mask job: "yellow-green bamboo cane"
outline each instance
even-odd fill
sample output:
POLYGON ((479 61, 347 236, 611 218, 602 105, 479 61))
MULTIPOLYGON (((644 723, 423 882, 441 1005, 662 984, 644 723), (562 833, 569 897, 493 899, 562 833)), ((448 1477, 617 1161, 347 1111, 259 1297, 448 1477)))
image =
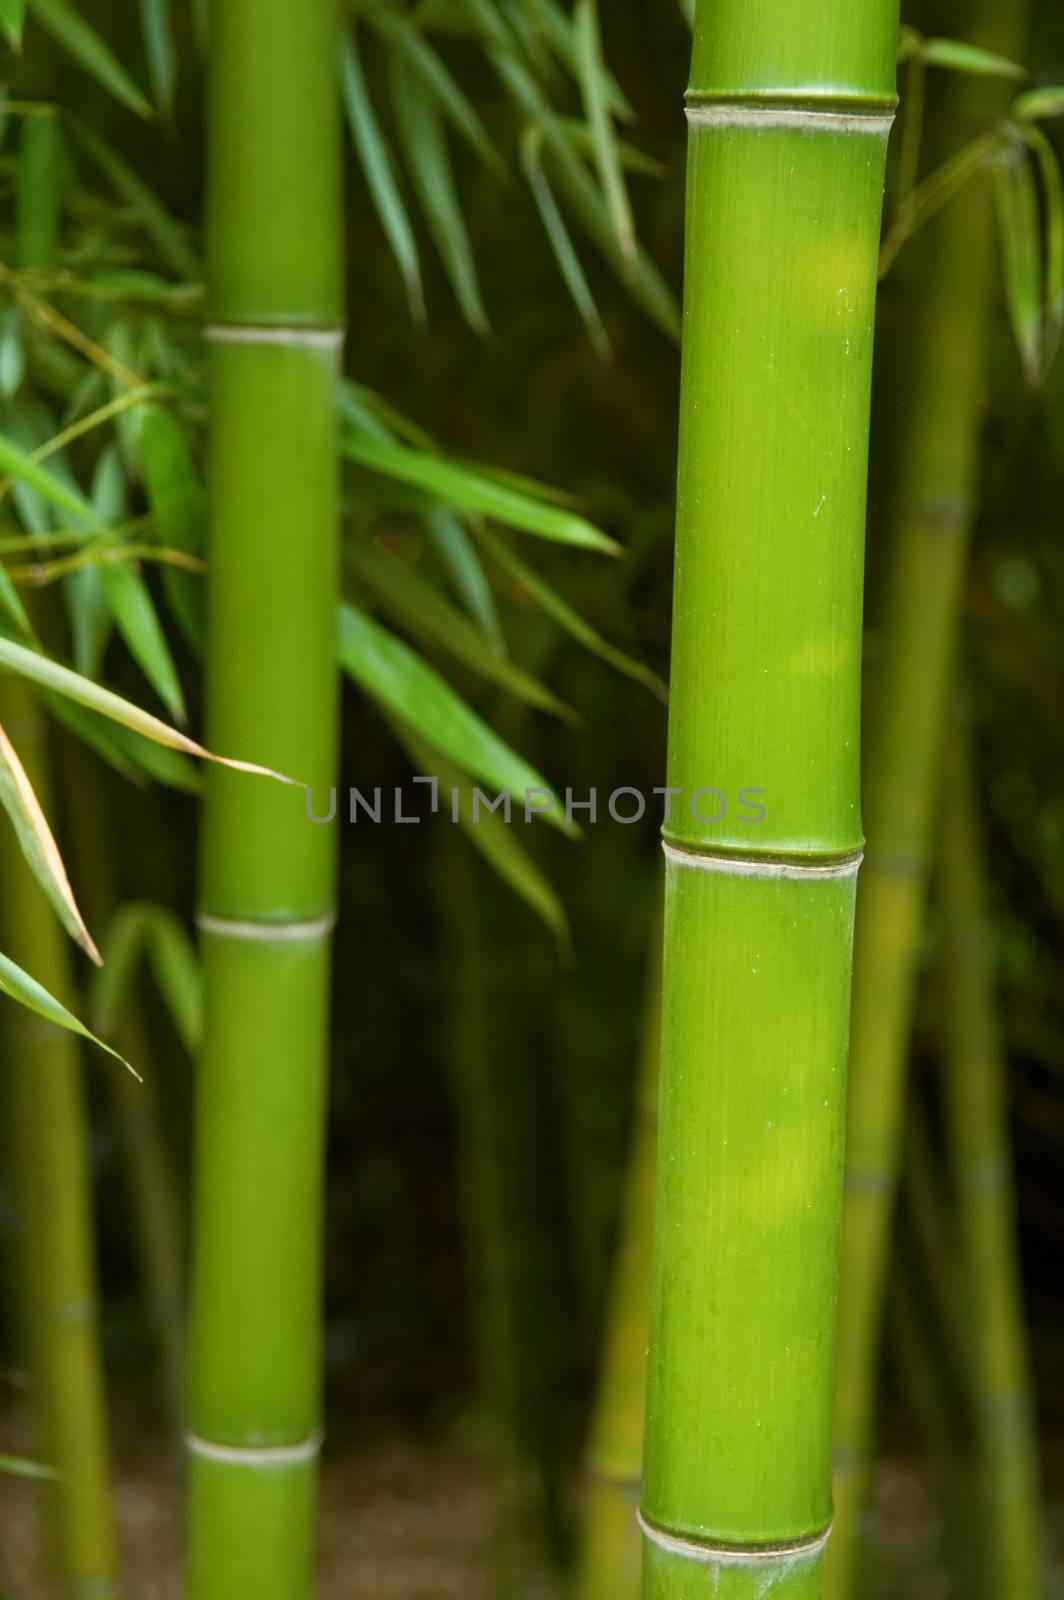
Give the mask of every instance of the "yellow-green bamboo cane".
MULTIPOLYGON (((3 1025, 7 1070, 6 1101, 18 1224, 19 1308, 29 1353, 37 1455, 59 1475, 43 1485, 50 1570, 58 1596, 103 1600, 119 1594, 116 1548, 110 1498, 106 1415, 99 1342, 87 1125, 79 1047, 74 1035, 5 1000, 3 1025)), ((64 1003, 71 1004, 71 976, 65 935, 6 822, 0 832, 0 947, 64 1003)), ((46 815, 54 816, 44 720, 32 690, 18 678, 0 678, 0 717, 46 815)))
POLYGON ((986 1600, 1035 1600, 1045 1592, 1040 1547, 1038 1477, 1015 1233, 1015 1214, 1006 1109, 1005 1072, 994 997, 993 959, 989 944, 979 820, 971 753, 965 733, 956 727, 948 743, 940 830, 938 881, 943 918, 946 1128, 962 1233, 968 1327, 980 1473, 980 1548, 985 1550, 977 1592, 986 1600))
POLYGON ((637 1085, 634 1126, 620 1234, 609 1300, 601 1370, 586 1458, 587 1496, 584 1510, 576 1600, 638 1600, 641 1572, 641 1542, 636 1513, 641 1482, 657 1134, 658 1067, 660 1042, 661 930, 656 922, 645 1038, 637 1085))
MULTIPOLYGON (((883 1295, 899 1146, 917 947, 933 825, 944 714, 952 673, 955 631, 975 490, 995 241, 990 181, 976 179, 927 225, 899 291, 905 297, 902 335, 893 349, 902 377, 892 465, 893 502, 887 524, 886 594, 873 723, 865 772, 866 851, 856 929, 836 1416, 835 1525, 828 1565, 828 1592, 833 1600, 850 1600, 857 1578, 860 1521, 866 1498, 883 1295)), ((991 80, 959 77, 945 80, 928 127, 929 162, 985 124, 989 103, 1007 91, 991 80)), ((965 38, 1011 56, 1018 9, 980 0, 965 16, 965 38)))
POLYGON ((853 911, 862 842, 858 798, 861 600, 872 335, 885 150, 893 113, 897 7, 885 0, 698 0, 692 70, 676 572, 668 772, 672 806, 665 825, 666 889, 659 1149, 642 1517, 645 1600, 819 1596, 829 1524, 832 1385, 853 911))
MULTIPOLYGON (((197 1095, 188 1389, 190 1484, 189 1593, 193 1600, 297 1600, 310 1593, 317 1466, 321 1434, 321 1235, 330 952, 334 901, 335 830, 310 822, 303 789, 213 772, 208 778, 199 884, 206 1016, 197 1095)), ((342 306, 335 0, 218 0, 211 8, 207 215, 210 376, 210 495, 207 732, 211 747, 255 760, 326 794, 336 778, 337 473, 334 417, 342 306)))

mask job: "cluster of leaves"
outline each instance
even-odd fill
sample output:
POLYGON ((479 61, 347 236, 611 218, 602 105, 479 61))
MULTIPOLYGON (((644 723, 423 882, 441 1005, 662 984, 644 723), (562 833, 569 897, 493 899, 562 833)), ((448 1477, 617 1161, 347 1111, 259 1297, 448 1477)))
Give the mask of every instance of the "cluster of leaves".
MULTIPOLYGON (((172 637, 175 629, 194 658, 203 644, 205 361, 197 325, 203 286, 197 242, 118 150, 70 112, 51 103, 7 99, 0 159, 12 203, 0 246, 0 668, 31 680, 52 712, 123 776, 195 791, 199 779, 188 757, 207 754, 183 732, 185 701, 172 637), (118 640, 169 714, 166 723, 112 692, 104 683, 108 652, 118 640), (63 598, 66 644, 52 645, 58 618, 48 611, 47 650, 25 593, 56 586, 63 598)), ((349 590, 338 619, 338 664, 378 705, 412 758, 456 794, 471 838, 499 873, 564 938, 560 901, 511 831, 488 812, 473 826, 474 784, 518 791, 550 787, 463 699, 426 654, 448 658, 533 708, 573 721, 573 712, 507 653, 496 590, 517 592, 587 648, 663 695, 658 679, 601 638, 513 549, 504 528, 586 552, 615 553, 615 546, 560 495, 500 470, 453 460, 379 397, 351 383, 344 385, 340 421, 344 470, 349 590), (417 531, 418 544, 395 555, 386 536, 398 524, 417 531)), ((572 17, 548 0, 527 7, 488 1, 407 8, 375 0, 352 13, 340 51, 341 90, 368 190, 401 268, 415 316, 423 311, 419 256, 391 150, 366 90, 361 41, 387 54, 392 110, 409 176, 461 306, 474 328, 487 325, 447 145, 455 133, 504 181, 511 180, 480 118, 430 37, 464 35, 485 52, 524 118, 520 160, 567 284, 600 346, 601 324, 554 191, 557 184, 581 225, 664 328, 676 329, 672 298, 635 242, 622 171, 646 163, 614 137, 613 119, 630 111, 602 63, 594 0, 579 0, 572 17), (586 123, 556 112, 546 90, 567 72, 583 97, 586 123)), ((95 961, 100 957, 78 910, 56 842, 11 741, 0 731, 0 795, 29 861, 67 931, 95 961)), ((113 52, 63 0, 30 0, 30 14, 79 65, 137 116, 153 109, 113 52)), ((141 6, 155 104, 166 115, 174 103, 176 64, 166 0, 141 6)), ((67 1028, 88 1030, 27 974, 3 960, 0 989, 67 1028)), ((14 44, 21 38, 22 6, 7 3, 0 24, 14 44)))
POLYGON ((929 67, 1020 82, 1028 76, 1022 65, 960 41, 924 37, 909 28, 903 30, 899 55, 907 70, 907 91, 899 163, 899 203, 882 248, 880 271, 886 274, 906 240, 979 174, 989 168, 994 185, 1006 300, 1012 328, 1028 382, 1035 388, 1044 382, 1064 333, 1064 182, 1059 157, 1041 125, 1064 114, 1064 86, 1029 87, 1014 98, 1006 114, 971 140, 934 171, 917 183, 926 71, 929 67))

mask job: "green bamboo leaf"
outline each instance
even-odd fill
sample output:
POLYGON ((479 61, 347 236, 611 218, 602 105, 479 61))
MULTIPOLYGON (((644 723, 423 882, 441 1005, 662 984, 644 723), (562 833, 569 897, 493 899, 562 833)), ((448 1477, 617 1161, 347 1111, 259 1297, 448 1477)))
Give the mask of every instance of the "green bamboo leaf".
POLYGON ((187 933, 176 917, 162 906, 140 901, 126 904, 114 915, 103 942, 104 966, 94 975, 90 991, 93 1026, 105 1037, 114 1033, 126 1003, 133 993, 141 963, 148 960, 157 987, 179 1035, 189 1054, 195 1054, 202 1032, 202 975, 199 962, 187 933))
POLYGON ((554 542, 609 554, 619 554, 619 546, 578 514, 533 500, 479 474, 476 470, 408 448, 397 443, 347 428, 341 433, 341 452, 346 458, 379 473, 425 491, 453 509, 483 515, 521 531, 554 542))
POLYGON ((176 81, 177 66, 172 33, 169 0, 140 0, 141 23, 150 80, 156 104, 166 116, 172 113, 176 81))
POLYGON ((57 249, 61 214, 60 183, 62 152, 62 140, 57 117, 49 107, 26 117, 23 127, 19 150, 19 167, 16 203, 16 249, 18 260, 25 266, 44 266, 54 261, 57 249))
POLYGON ((409 217, 394 176, 390 152, 384 140, 365 82, 357 47, 357 34, 353 28, 341 37, 339 62, 342 100, 358 156, 378 217, 404 281, 411 315, 419 323, 425 319, 425 311, 418 248, 409 217))
POLYGON ((972 75, 1021 79, 1027 76, 1026 68, 1000 55, 965 42, 936 37, 923 39, 919 53, 925 64, 972 75))
MULTIPOLYGON (((573 19, 552 0, 530 0, 530 7, 558 60, 578 83, 580 76, 576 35, 573 19)), ((634 120, 634 109, 615 78, 602 64, 602 83, 609 110, 622 121, 634 120)))
POLYGON ((29 639, 32 635, 32 627, 20 597, 5 567, 0 562, 0 610, 14 625, 16 629, 29 639))
POLYGON ((47 1021, 88 1040, 124 1065, 134 1076, 139 1077, 132 1066, 116 1051, 93 1033, 72 1013, 56 999, 39 983, 0 952, 0 991, 47 1021))
POLYGON ((474 257, 456 189, 445 131, 430 96, 416 93, 411 85, 409 68, 404 56, 395 53, 390 60, 393 101, 410 175, 444 267, 461 310, 472 330, 483 335, 490 330, 482 300, 474 257))
POLYGON ((0 0, 0 27, 12 48, 18 52, 21 48, 26 0, 0 0))
POLYGON ((100 964, 100 955, 77 906, 58 847, 26 772, 4 729, 0 724, 0 802, 13 824, 22 852, 67 932, 95 963, 100 964))
POLYGON ((1020 95, 1011 103, 1010 114, 1013 118, 1022 121, 1034 121, 1054 118, 1064 114, 1064 86, 1044 86, 1027 91, 1020 95))
POLYGON ((447 806, 456 795, 459 822, 469 839, 488 864, 551 930, 564 954, 571 953, 571 940, 566 916, 560 900, 548 881, 524 849, 513 826, 507 826, 502 817, 478 805, 475 821, 473 784, 430 743, 419 738, 401 723, 395 722, 392 728, 420 774, 437 776, 447 806))
MULTIPOLYGON (((147 406, 139 413, 139 425, 134 436, 134 448, 159 538, 164 546, 195 556, 202 556, 205 498, 184 433, 171 413, 157 406, 147 406)), ((165 566, 161 580, 166 598, 189 644, 199 654, 205 634, 205 600, 203 584, 187 571, 165 566)))
POLYGON ((667 686, 653 670, 612 645, 593 629, 572 607, 511 551, 503 541, 484 529, 476 528, 476 535, 494 561, 504 569, 528 595, 576 641, 626 676, 644 685, 663 703, 667 703, 668 693, 667 686))
MULTIPOLYGON (((505 744, 432 668, 402 641, 349 605, 339 607, 339 658, 343 670, 387 710, 398 716, 466 772, 501 791, 510 790, 520 808, 528 791, 553 793, 543 776, 505 744)), ((576 833, 556 798, 550 810, 544 812, 544 819, 568 835, 576 833)))
MULTIPOLYGON (((0 1473, 25 1478, 43 1480, 55 1480, 58 1475, 54 1469, 43 1464, 21 1457, 8 1454, 0 1454, 0 1473)), ((6 0, 0 0, 1 4, 6 0)))
POLYGON ((0 670, 8 670, 124 726, 152 741, 192 756, 213 761, 232 769, 268 777, 287 783, 297 781, 253 763, 220 756, 207 750, 183 733, 101 685, 76 673, 42 653, 0 636, 0 670))
MULTIPOLYGON (((91 528, 98 528, 100 524, 91 505, 76 487, 42 465, 10 438, 0 433, 0 471, 24 484, 40 497, 77 520, 82 520, 91 528)), ((29 533, 36 531, 35 526, 28 526, 29 533)))
POLYGON ((386 38, 405 52, 411 65, 438 103, 444 115, 467 144, 504 183, 508 177, 508 173, 483 122, 445 64, 419 29, 412 25, 405 14, 372 4, 365 11, 366 19, 386 38))
MULTIPOLYGON (((668 164, 651 156, 631 143, 618 140, 617 149, 623 169, 638 175, 659 179, 669 176, 670 168, 668 164)), ((590 156, 594 155, 593 136, 586 123, 578 119, 563 116, 556 119, 558 127, 573 148, 590 156)))
POLYGON ((506 654, 506 646, 493 595, 478 552, 460 518, 445 508, 435 508, 424 514, 423 521, 426 533, 444 568, 453 592, 485 636, 495 654, 506 654))
POLYGON ((122 778, 142 788, 151 780, 178 792, 197 795, 202 793, 203 783, 199 771, 190 759, 176 750, 144 737, 62 696, 45 693, 51 715, 91 749, 122 778))
POLYGON ((30 9, 38 21, 77 62, 119 101, 140 116, 150 117, 152 113, 150 104, 108 47, 78 12, 63 0, 29 0, 30 9))
POLYGON ((632 275, 636 268, 636 242, 634 224, 603 84, 603 68, 597 0, 577 0, 574 12, 580 85, 585 112, 592 137, 596 163, 611 222, 626 272, 632 275))
POLYGON ((493 651, 476 628, 415 572, 373 543, 352 541, 347 548, 347 565, 383 605, 392 619, 422 642, 441 646, 469 669, 528 704, 572 722, 576 715, 541 683, 513 661, 493 651))
MULTIPOLYGON (((187 719, 184 697, 173 659, 153 601, 144 580, 130 563, 104 559, 97 568, 110 611, 118 631, 149 682, 174 719, 183 724, 187 719)), ((106 547, 99 547, 102 555, 106 555, 106 547)))
POLYGON ((611 352, 608 338, 580 261, 545 173, 539 154, 543 131, 535 126, 529 126, 522 136, 521 147, 522 162, 531 191, 562 277, 599 355, 607 359, 611 352))
POLYGON ((1029 124, 1021 124, 1019 133, 1033 153, 1041 175, 1045 238, 1045 318, 1043 364, 1043 377, 1054 357, 1064 326, 1064 179, 1055 149, 1039 128, 1029 124))
POLYGON ((0 313, 0 395, 5 399, 11 399, 21 386, 25 372, 25 348, 23 315, 18 305, 12 302, 0 313))
POLYGON ((1042 269, 1038 199, 1032 168, 1022 145, 1010 139, 995 150, 992 160, 1006 301, 1010 319, 1028 382, 1033 386, 1039 385, 1042 370, 1042 269))

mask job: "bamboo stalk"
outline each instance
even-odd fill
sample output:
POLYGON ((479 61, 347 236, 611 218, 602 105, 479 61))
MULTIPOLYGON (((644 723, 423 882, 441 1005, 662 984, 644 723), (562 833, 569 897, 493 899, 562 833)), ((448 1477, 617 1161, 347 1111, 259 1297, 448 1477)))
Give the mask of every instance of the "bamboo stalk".
MULTIPOLYGON (((255 1594, 257 1600, 293 1600, 310 1592, 320 1419, 320 1329, 323 1150, 335 831, 308 821, 303 790, 211 772, 206 797, 199 887, 205 990, 205 1034, 197 1089, 195 1207, 188 1374, 190 1473, 189 1595, 197 1600, 255 1594)), ((335 611, 338 585, 335 393, 342 309, 338 126, 335 96, 336 20, 331 0, 218 0, 211 13, 207 212, 211 439, 207 735, 212 747, 262 762, 326 794, 336 779, 335 611)))
MULTIPOLYGON (((79 1051, 73 1035, 6 1002, 4 1028, 8 1051, 7 1098, 18 1231, 22 1312, 30 1361, 38 1457, 56 1470, 58 1478, 42 1484, 51 1574, 59 1595, 106 1597, 118 1596, 118 1562, 110 1499, 106 1413, 99 1343, 87 1128, 79 1051)), ((70 1004, 71 979, 64 934, 19 849, 11 828, 0 829, 0 941, 4 950, 58 998, 70 1004)), ((27 775, 47 815, 55 815, 45 745, 46 726, 32 691, 19 678, 0 678, 0 718, 17 747, 27 775)))
MULTIPOLYGON (((121 1153, 144 1290, 160 1354, 162 1390, 172 1419, 179 1422, 183 1415, 185 1259, 182 1209, 172 1156, 164 1134, 152 1062, 154 1051, 143 1008, 135 996, 127 996, 110 1043, 137 1068, 139 1083, 122 1065, 107 1058, 103 1063, 121 1153)), ((110 845, 112 822, 100 771, 84 748, 68 740, 61 750, 60 768, 76 801, 67 807, 64 821, 73 850, 80 901, 90 926, 102 931, 116 907, 114 861, 110 845)))
POLYGON ((661 982, 661 929, 656 919, 645 1033, 637 1085, 634 1127, 621 1226, 609 1302, 599 1384, 586 1457, 587 1495, 575 1600, 637 1600, 641 1573, 641 1542, 636 1514, 642 1470, 656 1151, 661 982))
POLYGON ((853 908, 861 844, 857 770, 864 503, 875 281, 886 142, 893 111, 896 5, 701 0, 696 12, 692 84, 669 785, 678 791, 664 829, 667 862, 659 1157, 642 1517, 645 1600, 819 1595, 830 1514, 831 1395, 853 908))
POLYGON ((988 1599, 1034 1600, 1045 1591, 1041 1564, 1038 1475, 1015 1231, 1015 1207, 1007 1126, 1005 1068, 994 999, 993 961, 988 936, 982 850, 971 752, 964 732, 954 729, 948 742, 939 848, 939 872, 944 944, 946 1126, 962 1234, 967 1283, 967 1318, 977 1431, 983 1560, 978 1592, 988 1599))
MULTIPOLYGON (((894 344, 906 380, 893 443, 895 500, 889 517, 882 655, 865 778, 867 845, 856 927, 836 1412, 835 1525, 828 1565, 828 1592, 833 1600, 847 1600, 855 1591, 860 1521, 867 1494, 880 1325, 900 1137, 917 952, 960 591, 973 512, 994 246, 990 184, 976 180, 927 225, 923 239, 914 244, 903 337, 894 344)), ((929 160, 967 135, 1004 91, 990 80, 957 76, 943 85, 928 125, 929 160)), ((1017 12, 992 0, 980 0, 964 33, 973 42, 1011 56, 1017 12)))

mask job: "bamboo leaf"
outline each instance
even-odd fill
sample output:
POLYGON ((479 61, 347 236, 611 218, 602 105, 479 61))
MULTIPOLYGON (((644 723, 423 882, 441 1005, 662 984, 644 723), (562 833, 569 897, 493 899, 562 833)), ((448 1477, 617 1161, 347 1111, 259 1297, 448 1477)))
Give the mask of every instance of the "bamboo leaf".
POLYGON ((1021 136, 1033 153, 1041 175, 1045 239, 1045 286, 1043 378, 1055 354, 1064 328, 1064 179, 1055 149, 1038 127, 1024 123, 1020 128, 1021 136))
POLYGON ((474 470, 350 428, 341 434, 341 453, 348 459, 381 474, 423 490, 453 509, 487 516, 516 529, 553 542, 610 554, 619 554, 619 545, 576 513, 542 503, 481 476, 474 470))
POLYGON ((578 0, 574 11, 579 77, 585 112, 592 137, 596 164, 612 225, 626 272, 633 275, 636 268, 636 242, 634 225, 615 137, 603 85, 603 69, 597 0, 578 0))
POLYGON ((1051 119, 1064 114, 1064 85, 1041 87, 1026 91, 1014 100, 1010 109, 1010 116, 1021 121, 1033 121, 1051 119))
POLYGON ((21 49, 26 0, 0 0, 0 26, 10 46, 17 52, 21 49))
POLYGON ((536 679, 511 660, 494 652, 485 642, 478 630, 415 572, 372 543, 352 541, 347 550, 348 566, 385 606, 393 620, 420 640, 441 646, 471 670, 530 705, 549 711, 568 721, 575 720, 575 713, 536 679))
POLYGON ((0 1473, 23 1478, 53 1481, 58 1475, 54 1469, 43 1464, 21 1457, 8 1454, 0 1454, 0 1473))
POLYGON ((76 61, 121 103, 140 116, 151 117, 151 106, 109 48, 77 11, 67 4, 67 0, 29 0, 29 6, 37 20, 76 61))
POLYGON ((0 562, 0 611, 13 623, 17 630, 28 638, 32 636, 32 628, 23 604, 5 567, 0 562))
POLYGON ((593 629, 572 607, 511 551, 503 541, 486 530, 477 528, 477 537, 498 565, 502 566, 522 589, 577 642, 626 676, 644 685, 663 703, 667 703, 668 687, 654 671, 611 644, 593 629))
POLYGON ((104 1037, 114 1032, 124 1006, 133 991, 139 965, 145 958, 150 964, 156 985, 186 1049, 194 1055, 202 1033, 202 975, 198 959, 186 932, 177 918, 163 907, 147 902, 130 902, 117 912, 109 927, 103 945, 105 964, 94 976, 91 991, 91 1013, 94 1025, 104 1037))
POLYGON ((439 254, 461 310, 472 330, 482 335, 490 331, 481 296, 474 257, 457 194, 445 132, 430 96, 413 92, 406 58, 394 54, 391 60, 392 91, 399 130, 404 145, 408 168, 439 254))
MULTIPOLYGON (((576 35, 573 19, 552 0, 531 0, 531 8, 543 30, 558 60, 578 83, 580 76, 576 35)), ((632 106, 614 77, 603 63, 601 76, 603 88, 609 111, 623 121, 633 121, 635 113, 632 106)))
POLYGON ((89 1040, 124 1065, 136 1077, 140 1078, 132 1066, 116 1051, 93 1033, 39 983, 0 952, 0 991, 47 1021, 89 1040))
POLYGON ((172 113, 176 81, 176 63, 170 14, 169 0, 140 0, 141 23, 150 80, 156 105, 167 117, 172 113))
POLYGON ((183 724, 187 718, 183 693, 172 656, 153 601, 144 579, 129 563, 102 561, 97 569, 115 625, 137 663, 173 718, 183 724))
POLYGON ((1032 170, 1023 147, 1017 141, 1009 140, 995 151, 992 162, 1002 255, 1005 295, 1010 319, 1028 382, 1034 387, 1039 384, 1042 370, 1042 270, 1038 202, 1032 170))
POLYGON ((358 51, 356 31, 352 29, 341 37, 339 58, 342 100, 360 162, 378 217, 404 281, 411 315, 418 322, 424 321, 425 313, 418 247, 409 218, 393 173, 391 155, 385 143, 365 82, 358 51))
MULTIPOLYGON (((388 711, 398 716, 466 772, 501 791, 510 790, 519 806, 523 806, 526 792, 539 790, 554 795, 543 776, 505 744, 432 668, 405 643, 350 605, 342 604, 339 609, 339 657, 343 670, 388 711)), ((555 798, 551 809, 543 813, 545 820, 569 835, 576 832, 555 798)))
POLYGON ((0 725, 0 802, 11 820, 24 855, 66 930, 96 964, 100 963, 100 955, 77 906, 60 853, 46 818, 22 764, 4 729, 0 725))
POLYGON ((566 916, 559 897, 523 847, 513 827, 506 824, 502 817, 478 805, 475 821, 473 785, 430 743, 419 738, 401 723, 393 723, 396 735, 420 773, 436 776, 449 803, 452 796, 457 796, 458 821, 474 846, 493 870, 543 921, 554 935, 563 953, 571 952, 571 940, 566 916))
POLYGON ((18 260, 26 266, 41 266, 54 262, 59 235, 61 208, 60 183, 62 140, 57 118, 53 111, 46 109, 25 118, 20 142, 18 182, 16 210, 16 249, 18 260))
POLYGON ((240 771, 272 778, 290 784, 296 781, 257 764, 221 756, 208 751, 186 735, 108 689, 76 673, 42 653, 0 636, 0 670, 10 670, 47 690, 63 696, 163 746, 240 771))
MULTIPOLYGON (((7 436, 0 434, 0 471, 24 484, 43 499, 74 518, 84 520, 89 527, 98 529, 101 525, 91 505, 77 488, 34 460, 32 456, 7 436)), ((38 531, 34 526, 28 524, 28 532, 38 531)))
POLYGON ((542 130, 531 125, 522 136, 521 147, 522 162, 530 188, 560 271, 576 307, 600 356, 607 359, 611 352, 608 338, 580 261, 540 160, 539 149, 542 139, 542 130))
POLYGON ((936 37, 928 37, 923 40, 919 53, 926 65, 944 68, 971 75, 1021 79, 1027 76, 1026 68, 1000 55, 966 42, 936 37))
POLYGON ((423 519, 426 532, 444 567, 454 593, 486 637, 495 654, 506 654, 506 647, 493 595, 477 551, 464 525, 455 514, 444 508, 428 510, 423 519))
MULTIPOLYGON (((168 547, 199 557, 203 549, 204 496, 184 434, 172 414, 158 406, 148 406, 141 413, 133 444, 160 540, 168 547)), ((169 566, 163 571, 162 582, 166 598, 192 649, 200 652, 205 632, 203 584, 188 572, 169 566)))
POLYGON ((406 53, 410 63, 439 104, 440 109, 463 139, 502 182, 507 181, 508 174, 481 119, 445 64, 422 33, 410 23, 405 14, 372 4, 366 11, 366 20, 406 53))

